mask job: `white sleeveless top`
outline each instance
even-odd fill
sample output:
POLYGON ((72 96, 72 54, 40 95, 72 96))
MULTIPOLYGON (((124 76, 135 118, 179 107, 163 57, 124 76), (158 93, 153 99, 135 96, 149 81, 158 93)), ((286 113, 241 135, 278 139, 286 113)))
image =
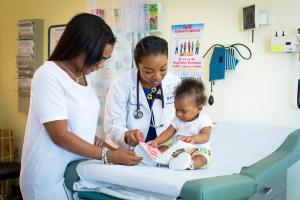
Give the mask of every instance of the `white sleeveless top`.
POLYGON ((64 179, 63 177, 65 169, 68 163, 81 157, 66 150, 54 144, 43 125, 43 123, 58 120, 68 119, 68 130, 70 131, 89 143, 93 144, 94 138, 96 131, 97 120, 100 107, 98 100, 94 92, 90 81, 87 76, 87 86, 82 86, 74 81, 59 67, 53 61, 46 61, 35 73, 32 82, 30 102, 30 107, 27 122, 25 135, 22 154, 20 184, 23 197, 25 200, 56 199, 67 199, 64 186, 64 179))

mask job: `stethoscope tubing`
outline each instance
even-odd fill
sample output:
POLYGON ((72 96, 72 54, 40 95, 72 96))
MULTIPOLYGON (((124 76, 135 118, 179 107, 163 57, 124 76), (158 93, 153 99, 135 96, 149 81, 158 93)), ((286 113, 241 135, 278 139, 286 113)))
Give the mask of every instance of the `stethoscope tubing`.
POLYGON ((136 89, 137 103, 137 111, 138 113, 140 109, 139 98, 139 71, 137 74, 137 80, 136 89))

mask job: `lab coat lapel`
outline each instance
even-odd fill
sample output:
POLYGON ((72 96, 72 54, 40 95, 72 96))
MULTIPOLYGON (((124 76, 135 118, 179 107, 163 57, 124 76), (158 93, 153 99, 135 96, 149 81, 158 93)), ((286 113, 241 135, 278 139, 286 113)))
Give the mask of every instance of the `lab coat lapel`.
POLYGON ((139 92, 140 102, 141 106, 144 106, 150 113, 150 108, 145 95, 143 88, 140 82, 139 85, 139 92))
MULTIPOLYGON (((138 85, 139 89, 139 99, 140 107, 142 106, 146 108, 148 112, 149 111, 150 113, 150 109, 145 95, 144 92, 143 88, 140 82, 139 83, 138 85)), ((134 81, 132 89, 132 94, 134 98, 137 102, 137 93, 136 89, 137 77, 137 70, 135 74, 133 81, 134 79, 134 81)))

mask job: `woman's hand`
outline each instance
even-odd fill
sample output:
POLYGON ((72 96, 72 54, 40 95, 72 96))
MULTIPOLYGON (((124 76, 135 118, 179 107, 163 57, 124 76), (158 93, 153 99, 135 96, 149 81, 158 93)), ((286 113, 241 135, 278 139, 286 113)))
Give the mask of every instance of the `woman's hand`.
POLYGON ((125 132, 124 139, 127 144, 133 147, 137 145, 139 141, 140 141, 144 142, 144 136, 142 132, 138 129, 134 129, 136 130, 130 130, 125 132))
POLYGON ((195 143, 195 140, 193 136, 184 136, 180 137, 180 139, 181 140, 188 143, 195 143))
POLYGON ((142 157, 138 157, 133 151, 130 151, 126 149, 119 149, 115 150, 109 150, 107 153, 107 157, 108 161, 115 164, 128 165, 137 165, 142 159, 142 157))

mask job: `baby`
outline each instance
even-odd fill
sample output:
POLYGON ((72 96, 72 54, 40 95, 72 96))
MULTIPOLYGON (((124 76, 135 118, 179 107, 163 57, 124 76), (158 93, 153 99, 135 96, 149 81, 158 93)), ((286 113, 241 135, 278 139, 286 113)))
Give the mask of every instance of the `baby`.
MULTIPOLYGON (((211 134, 212 122, 206 114, 202 112, 202 108, 205 103, 207 98, 204 92, 204 87, 203 82, 192 78, 187 78, 182 81, 177 87, 175 93, 175 101, 174 103, 176 111, 176 116, 171 123, 171 125, 155 139, 148 142, 149 145, 158 146, 164 143, 173 137, 173 142, 180 140, 189 143, 195 144, 199 149, 191 153, 192 163, 191 169, 197 169, 205 167, 209 164, 211 156, 210 151, 209 139, 211 134)), ((181 150, 173 155, 176 160, 176 156, 180 155, 181 150)), ((160 148, 164 150, 167 148, 164 146, 160 148)))

